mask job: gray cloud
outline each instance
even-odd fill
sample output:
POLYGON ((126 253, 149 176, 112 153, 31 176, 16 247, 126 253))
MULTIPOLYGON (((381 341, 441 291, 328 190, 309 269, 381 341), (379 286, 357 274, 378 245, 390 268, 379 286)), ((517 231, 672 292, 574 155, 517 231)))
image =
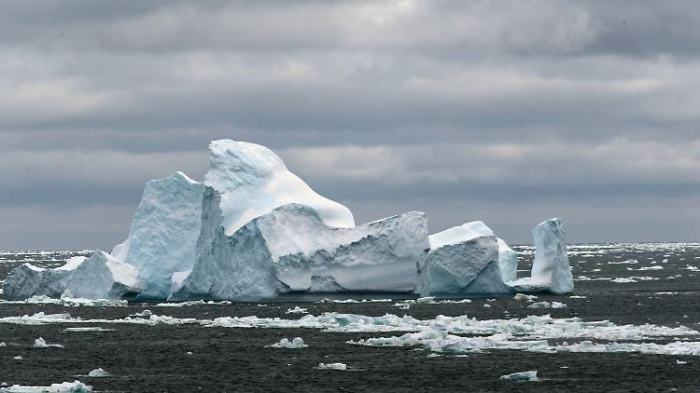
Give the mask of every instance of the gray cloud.
POLYGON ((429 213, 433 230, 483 218, 508 240, 528 242, 530 227, 549 216, 565 215, 572 240, 687 240, 700 236, 696 220, 700 166, 700 57, 699 16, 692 1, 664 2, 484 1, 352 1, 232 2, 224 1, 82 2, 4 1, 0 12, 0 248, 108 247, 125 235, 145 181, 182 170, 199 180, 206 170, 207 142, 224 137, 261 143, 277 150, 293 170, 320 192, 349 205, 361 222, 415 208, 429 213))

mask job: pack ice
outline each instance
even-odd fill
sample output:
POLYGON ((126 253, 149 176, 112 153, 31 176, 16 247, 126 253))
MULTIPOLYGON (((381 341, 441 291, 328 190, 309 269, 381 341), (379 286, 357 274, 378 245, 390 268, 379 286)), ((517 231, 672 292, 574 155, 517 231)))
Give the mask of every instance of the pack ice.
POLYGON ((265 147, 251 143, 221 140, 210 143, 210 166, 202 184, 181 173, 148 182, 130 228, 128 238, 109 254, 97 250, 90 259, 78 258, 57 269, 45 269, 28 264, 15 268, 5 280, 4 296, 13 301, 37 295, 114 299, 123 298, 184 300, 195 299, 253 300, 274 298, 291 293, 369 292, 417 293, 455 296, 508 294, 516 287, 519 291, 548 290, 561 294, 573 288, 560 221, 536 230, 536 259, 531 280, 516 280, 517 255, 482 222, 469 223, 428 237, 427 219, 424 213, 411 212, 357 226, 349 209, 316 193, 302 180, 288 169, 278 156, 265 147))

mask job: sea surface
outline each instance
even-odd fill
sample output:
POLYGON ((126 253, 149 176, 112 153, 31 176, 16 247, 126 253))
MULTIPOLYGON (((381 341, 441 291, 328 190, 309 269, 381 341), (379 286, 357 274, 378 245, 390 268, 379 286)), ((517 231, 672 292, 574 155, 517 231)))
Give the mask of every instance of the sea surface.
MULTIPOLYGON (((375 299, 371 297, 298 303, 263 303, 195 302, 175 304, 107 302, 92 304, 75 300, 33 299, 27 302, 0 302, 0 355, 0 384, 30 386, 43 386, 76 380, 104 392, 310 392, 427 392, 536 391, 643 392, 700 391, 700 243, 627 243, 569 245, 569 256, 576 284, 575 295, 553 296, 461 299, 375 299), (509 374, 537 370, 537 380, 520 382, 504 377, 509 374), (297 337, 303 339, 303 348, 278 348, 282 339, 292 340, 297 337), (101 367, 108 377, 92 377, 87 374, 101 367)), ((57 267, 73 255, 88 255, 88 251, 0 252, 0 277, 27 261, 42 267, 57 267)), ((513 247, 519 254, 519 275, 528 276, 533 254, 532 246, 513 247)))

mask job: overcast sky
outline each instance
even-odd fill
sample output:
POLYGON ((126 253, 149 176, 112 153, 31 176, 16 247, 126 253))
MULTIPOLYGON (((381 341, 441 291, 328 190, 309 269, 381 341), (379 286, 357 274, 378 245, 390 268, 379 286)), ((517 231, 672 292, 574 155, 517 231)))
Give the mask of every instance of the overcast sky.
POLYGON ((292 170, 320 193, 347 205, 360 223, 411 210, 427 211, 432 232, 480 218, 510 243, 531 243, 530 231, 539 221, 556 216, 564 217, 569 241, 700 240, 700 12, 695 1, 351 1, 143 2, 17 0, 0 3, 0 249, 110 248, 125 238, 145 182, 180 170, 201 181, 207 168, 207 145, 211 139, 228 138, 264 144, 277 152, 292 170))

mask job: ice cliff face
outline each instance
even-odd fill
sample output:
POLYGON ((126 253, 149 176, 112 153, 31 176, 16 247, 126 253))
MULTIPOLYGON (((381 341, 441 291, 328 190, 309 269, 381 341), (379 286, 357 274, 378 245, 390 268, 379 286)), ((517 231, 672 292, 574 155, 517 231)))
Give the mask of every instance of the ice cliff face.
POLYGON ((179 172, 167 178, 149 181, 146 185, 139 207, 133 219, 128 239, 113 250, 112 256, 119 260, 133 265, 139 272, 144 284, 143 298, 165 299, 170 295, 171 276, 176 272, 192 269, 195 261, 195 248, 200 232, 203 190, 205 186, 190 179, 184 173, 179 172))
POLYGON ((218 140, 210 143, 210 167, 203 183, 222 193, 221 206, 224 219, 223 224, 227 235, 230 235, 256 217, 266 214, 283 205, 295 203, 307 206, 313 209, 324 223, 332 227, 341 228, 354 227, 354 219, 349 209, 338 203, 318 195, 300 178, 288 170, 282 160, 268 148, 257 144, 227 140, 218 140))
POLYGON ((532 277, 535 282, 547 283, 550 291, 556 294, 563 294, 573 292, 574 288, 573 278, 570 267, 566 249, 565 234, 561 220, 562 219, 556 218, 540 223, 533 231, 533 235, 535 243, 535 257, 532 269, 532 277))
POLYGON ((430 272, 430 293, 438 295, 462 295, 507 294, 513 291, 504 282, 516 279, 517 271, 517 255, 501 238, 496 238, 493 231, 481 221, 474 221, 448 229, 430 236, 431 252, 428 261, 430 272))
POLYGON ((246 224, 231 236, 227 236, 221 223, 219 196, 214 190, 206 190, 203 214, 203 222, 197 254, 198 258, 192 273, 183 281, 182 286, 170 299, 207 298, 237 300, 253 300, 271 298, 290 291, 309 292, 353 291, 410 292, 415 290, 419 267, 424 267, 429 244, 427 238, 427 221, 423 213, 412 212, 352 228, 334 228, 326 225, 315 210, 307 206, 296 204, 284 205, 246 224))
POLYGON ((131 265, 120 261, 105 252, 99 250, 73 270, 63 295, 68 295, 72 297, 94 299, 120 299, 129 295, 137 295, 143 288, 137 269, 131 265))
POLYGON ((540 223, 533 231, 535 246, 535 257, 532 268, 531 277, 516 280, 508 284, 521 292, 535 292, 546 291, 556 294, 566 294, 574 291, 574 283, 566 250, 565 233, 561 219, 555 218, 540 223))
POLYGON ((495 295, 508 294, 514 291, 506 285, 504 275, 514 276, 516 274, 517 256, 502 240, 495 237, 493 231, 481 221, 477 221, 454 227, 430 236, 431 251, 428 258, 429 284, 429 291, 431 295, 444 296, 495 295))

